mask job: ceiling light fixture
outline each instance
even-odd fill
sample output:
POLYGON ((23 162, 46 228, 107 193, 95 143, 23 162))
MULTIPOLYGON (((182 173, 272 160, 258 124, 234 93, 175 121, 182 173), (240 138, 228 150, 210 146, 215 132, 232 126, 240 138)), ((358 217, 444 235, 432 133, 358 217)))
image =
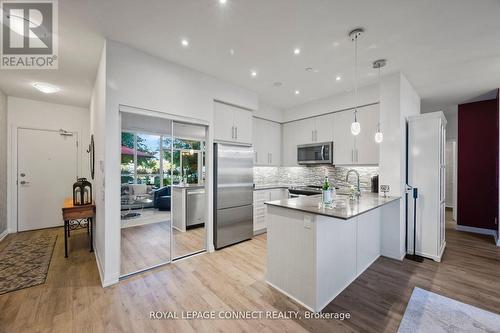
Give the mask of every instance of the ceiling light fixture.
POLYGON ((299 55, 301 52, 300 48, 295 48, 293 51, 293 52, 295 55, 299 55))
POLYGON ((49 94, 55 93, 60 91, 61 89, 58 87, 54 85, 47 83, 39 82, 35 82, 31 84, 33 85, 32 86, 38 90, 44 93, 49 94))
POLYGON ((274 82, 273 85, 275 87, 281 87, 282 86, 282 82, 276 81, 278 82, 274 82))
POLYGON ((364 33, 364 29, 358 28, 351 31, 348 35, 354 43, 354 98, 355 102, 354 117, 354 121, 351 125, 351 133, 356 136, 360 134, 361 128, 360 124, 357 120, 358 93, 358 84, 357 79, 358 75, 357 70, 358 72, 357 46, 357 42, 359 37, 364 33))
POLYGON ((335 79, 337 80, 335 81, 339 81, 343 78, 339 75, 337 75, 335 79))
POLYGON ((253 70, 251 72, 251 76, 254 77, 258 76, 257 75, 257 71, 253 70))
POLYGON ((189 46, 189 41, 187 39, 183 38, 182 40, 181 38, 181 42, 182 46, 187 47, 189 46))
MULTIPOLYGON (((387 62, 385 59, 380 59, 373 62, 373 67, 374 69, 378 69, 378 78, 379 90, 380 88, 380 76, 381 68, 385 66, 387 62)), ((374 139, 376 143, 381 143, 383 140, 383 134, 381 131, 380 126, 380 122, 378 122, 377 131, 374 136, 374 139)))
POLYGON ((223 5, 225 5, 227 2, 227 0, 219 0, 219 3, 223 5))
POLYGON ((234 55, 235 53, 234 49, 230 49, 229 51, 230 55, 234 55))
POLYGON ((300 93, 300 91, 299 90, 295 90, 294 94, 295 92, 295 95, 299 95, 300 93))

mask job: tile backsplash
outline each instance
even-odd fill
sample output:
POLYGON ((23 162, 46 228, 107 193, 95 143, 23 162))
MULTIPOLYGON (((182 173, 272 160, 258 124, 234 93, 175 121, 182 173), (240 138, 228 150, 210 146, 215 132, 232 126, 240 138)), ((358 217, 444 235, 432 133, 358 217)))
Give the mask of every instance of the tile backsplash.
POLYGON ((378 166, 361 167, 361 166, 346 167, 332 166, 310 166, 308 167, 254 167, 254 182, 257 184, 265 184, 280 183, 290 185, 319 185, 323 182, 325 175, 328 175, 330 182, 341 189, 344 189, 356 183, 356 177, 352 174, 348 183, 345 179, 348 170, 355 169, 360 175, 360 186, 362 191, 371 191, 371 177, 378 174, 379 169, 378 166))

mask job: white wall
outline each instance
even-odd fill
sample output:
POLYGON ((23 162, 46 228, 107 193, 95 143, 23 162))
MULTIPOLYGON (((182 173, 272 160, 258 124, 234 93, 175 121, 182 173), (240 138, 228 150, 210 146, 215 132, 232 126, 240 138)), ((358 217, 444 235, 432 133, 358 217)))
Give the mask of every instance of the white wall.
POLYGON ((448 106, 444 106, 434 107, 422 109, 422 113, 441 111, 443 112, 447 120, 446 135, 446 140, 458 140, 458 105, 452 105, 448 106))
MULTIPOLYGON (((124 106, 150 110, 174 118, 179 117, 196 123, 207 124, 211 129, 213 118, 213 101, 218 100, 252 110, 258 110, 258 97, 256 93, 220 81, 204 74, 146 54, 116 42, 106 41, 106 80, 105 105, 104 180, 106 195, 104 199, 105 223, 104 238, 105 256, 103 271, 105 284, 117 282, 120 270, 120 135, 121 129, 119 111, 124 106)), ((213 249, 212 234, 212 196, 208 196, 209 218, 206 230, 209 250, 213 249)), ((213 161, 211 151, 207 151, 207 171, 209 186, 208 190, 212 191, 212 174, 209 168, 213 161)), ((212 146, 213 135, 210 131, 207 148, 212 146)), ((96 113, 102 113, 101 108, 96 108, 96 113)))
POLYGON ((8 176, 7 169, 7 100, 7 96, 0 90, 0 240, 2 239, 7 231, 7 180, 8 176))
POLYGON ((283 110, 279 108, 260 102, 257 110, 255 110, 253 115, 257 117, 277 122, 283 122, 283 110))
POLYGON ((353 92, 349 92, 333 95, 294 107, 283 110, 283 121, 285 122, 307 117, 320 115, 327 113, 351 108, 357 105, 364 105, 374 103, 379 101, 379 89, 378 84, 362 87, 358 91, 357 103, 353 92))
POLYGON ((106 132, 106 46, 103 46, 95 83, 90 106, 90 132, 94 135, 95 151, 95 178, 93 182, 96 208, 96 222, 94 228, 94 246, 97 263, 103 286, 113 283, 117 277, 108 278, 104 275, 106 264, 106 260, 108 256, 106 252, 105 241, 106 234, 110 232, 106 222, 105 195, 105 177, 104 172, 106 132))
POLYGON ((399 219, 388 219, 384 221, 382 233, 383 237, 382 250, 383 255, 397 259, 405 255, 405 235, 406 231, 405 220, 405 212, 406 208, 404 198, 406 178, 406 119, 410 116, 420 114, 420 98, 409 82, 402 73, 396 73, 382 78, 380 89, 380 121, 382 130, 384 134, 384 141, 380 144, 379 185, 390 185, 390 195, 401 196, 399 219))
POLYGON ((8 200, 9 232, 17 232, 17 189, 15 182, 17 175, 17 128, 21 127, 54 130, 64 129, 73 132, 77 132, 79 144, 79 159, 78 176, 83 177, 90 178, 88 158, 86 151, 90 141, 89 130, 89 110, 85 108, 56 104, 9 96, 7 100, 8 120, 8 172, 9 176, 8 183, 8 200))

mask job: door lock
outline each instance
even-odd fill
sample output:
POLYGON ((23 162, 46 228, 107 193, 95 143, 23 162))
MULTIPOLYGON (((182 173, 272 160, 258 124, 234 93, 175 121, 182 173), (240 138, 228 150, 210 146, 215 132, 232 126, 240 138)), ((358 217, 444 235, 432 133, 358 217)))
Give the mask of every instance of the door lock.
POLYGON ((31 183, 28 181, 21 181, 20 183, 21 185, 25 185, 31 183))

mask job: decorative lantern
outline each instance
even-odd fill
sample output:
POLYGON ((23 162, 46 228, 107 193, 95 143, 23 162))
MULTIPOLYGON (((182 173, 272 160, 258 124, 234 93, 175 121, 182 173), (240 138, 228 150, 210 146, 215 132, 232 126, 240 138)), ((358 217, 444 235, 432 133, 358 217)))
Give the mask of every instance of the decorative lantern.
POLYGON ((84 178, 78 178, 77 181, 73 185, 73 205, 76 206, 84 205, 88 205, 93 203, 92 196, 92 187, 91 183, 84 178))

